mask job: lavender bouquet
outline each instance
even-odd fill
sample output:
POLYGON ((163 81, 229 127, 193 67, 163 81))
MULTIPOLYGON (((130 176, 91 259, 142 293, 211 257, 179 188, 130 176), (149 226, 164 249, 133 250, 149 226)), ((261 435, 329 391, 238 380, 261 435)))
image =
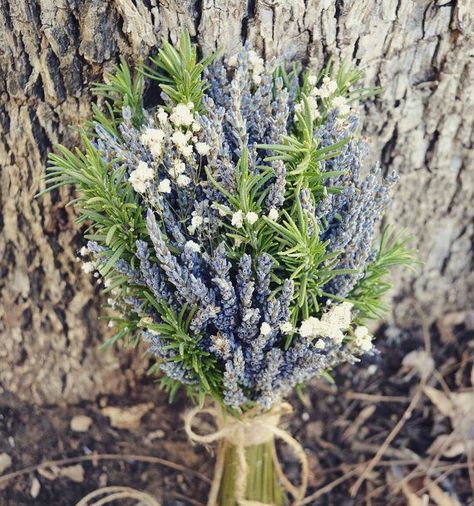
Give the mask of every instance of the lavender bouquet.
POLYGON ((287 483, 274 457, 274 437, 280 437, 278 421, 286 395, 314 377, 330 378, 330 371, 343 362, 357 363, 362 355, 375 353, 366 321, 379 318, 387 309, 382 299, 390 286, 388 271, 394 266, 413 262, 413 253, 406 245, 406 239, 385 231, 377 243, 375 237, 397 175, 383 176, 379 166, 365 166, 367 146, 360 138, 355 105, 375 91, 356 87, 362 72, 332 63, 317 73, 287 67, 284 62, 267 63, 248 47, 227 60, 211 55, 199 59, 187 33, 182 34, 176 48, 165 41, 155 57, 133 76, 124 61, 106 83, 94 86, 103 106, 94 106, 94 119, 82 132, 83 150, 70 151, 61 146, 50 158, 47 180, 49 190, 68 184, 78 189, 74 203, 88 243, 80 251, 85 272, 96 272, 109 296, 109 325, 116 332, 107 344, 144 342, 153 363, 151 372, 161 375, 161 384, 173 397, 181 386, 202 408, 207 397, 214 401, 219 435, 202 441, 220 440, 219 466, 209 504, 285 504, 285 487, 300 501, 305 490, 287 483), (155 103, 144 106, 145 82, 151 97, 159 96, 155 103))

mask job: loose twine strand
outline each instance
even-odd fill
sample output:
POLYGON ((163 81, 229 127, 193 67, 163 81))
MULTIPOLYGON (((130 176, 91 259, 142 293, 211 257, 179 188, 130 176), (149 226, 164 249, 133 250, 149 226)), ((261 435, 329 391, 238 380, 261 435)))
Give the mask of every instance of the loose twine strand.
POLYGON ((133 499, 139 501, 136 505, 147 506, 161 506, 161 504, 152 496, 146 493, 130 487, 118 486, 111 486, 109 487, 103 487, 95 490, 88 494, 77 503, 76 506, 103 506, 118 500, 129 499, 133 499), (96 502, 89 502, 93 500, 96 502))
MULTIPOLYGON (((301 445, 286 431, 278 427, 281 416, 292 412, 291 406, 287 403, 281 403, 265 413, 258 413, 252 410, 238 419, 224 414, 222 410, 215 408, 195 408, 186 413, 184 417, 185 431, 192 442, 206 444, 219 442, 216 460, 214 475, 208 498, 207 506, 217 506, 219 489, 224 470, 225 453, 228 445, 234 446, 237 458, 237 468, 235 476, 235 500, 239 506, 275 506, 271 504, 245 499, 246 487, 249 470, 245 452, 246 447, 263 444, 270 441, 274 438, 280 439, 293 449, 301 465, 301 485, 295 486, 284 474, 275 449, 272 456, 277 475, 284 488, 292 495, 294 500, 291 506, 301 506, 306 493, 309 475, 309 467, 306 455, 301 445), (206 414, 212 417, 215 421, 218 430, 205 435, 196 434, 192 427, 196 418, 206 414)), ((130 487, 113 486, 100 488, 88 494, 78 502, 75 506, 103 506, 117 500, 132 499, 139 501, 136 505, 147 506, 162 506, 159 502, 149 494, 130 487)))

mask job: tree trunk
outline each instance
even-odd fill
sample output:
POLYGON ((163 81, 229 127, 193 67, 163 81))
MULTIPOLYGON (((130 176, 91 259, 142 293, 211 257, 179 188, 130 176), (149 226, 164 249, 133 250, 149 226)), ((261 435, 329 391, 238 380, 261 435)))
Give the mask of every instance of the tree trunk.
POLYGON ((175 38, 185 25, 205 50, 222 47, 226 53, 234 53, 246 39, 266 57, 281 56, 293 61, 307 61, 317 67, 331 55, 351 60, 366 69, 366 84, 383 86, 384 92, 364 110, 366 132, 370 137, 374 162, 378 158, 387 170, 395 169, 402 175, 401 186, 386 220, 413 231, 424 265, 418 272, 401 276, 396 289, 398 322, 410 323, 415 316, 410 311, 414 297, 431 319, 448 310, 465 308, 474 302, 473 247, 473 201, 472 150, 474 78, 473 71, 472 20, 467 1, 384 0, 380 2, 328 0, 161 0, 4 0, 0 7, 0 159, 1 166, 0 275, 2 358, 0 382, 3 389, 38 402, 75 401, 102 393, 121 393, 133 379, 130 374, 116 372, 126 369, 131 356, 114 351, 105 353, 97 348, 107 332, 98 321, 98 295, 88 274, 83 274, 75 260, 81 241, 71 208, 65 208, 66 192, 57 192, 37 200, 33 197, 41 188, 47 154, 58 141, 72 147, 77 140, 73 127, 80 124, 90 115, 90 86, 124 54, 132 63, 155 49, 161 36, 175 38))

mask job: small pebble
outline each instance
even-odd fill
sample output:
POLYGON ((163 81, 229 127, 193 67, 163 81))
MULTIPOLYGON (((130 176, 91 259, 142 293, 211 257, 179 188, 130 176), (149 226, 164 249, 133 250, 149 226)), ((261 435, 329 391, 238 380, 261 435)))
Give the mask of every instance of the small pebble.
POLYGON ((161 439, 165 437, 166 435, 165 431, 159 429, 157 430, 152 432, 148 434, 146 438, 148 441, 152 441, 155 439, 161 439))
POLYGON ((11 466, 12 462, 11 457, 6 453, 1 453, 0 456, 0 475, 11 466))
POLYGON ((39 481, 35 476, 32 481, 31 487, 30 490, 30 494, 35 500, 39 494, 41 487, 41 485, 39 481))
POLYGON ((99 486, 101 487, 103 487, 107 486, 108 482, 108 476, 106 473, 102 473, 99 477, 99 486))
POLYGON ((372 375, 376 373, 378 369, 378 366, 375 364, 370 364, 367 369, 367 373, 370 375, 372 375))
POLYGON ((83 415, 77 415, 72 418, 70 424, 70 428, 75 432, 87 432, 89 429, 93 421, 90 417, 83 415))
POLYGON ((302 418, 303 422, 305 422, 309 421, 310 417, 309 413, 305 412, 303 412, 301 416, 301 420, 302 418))

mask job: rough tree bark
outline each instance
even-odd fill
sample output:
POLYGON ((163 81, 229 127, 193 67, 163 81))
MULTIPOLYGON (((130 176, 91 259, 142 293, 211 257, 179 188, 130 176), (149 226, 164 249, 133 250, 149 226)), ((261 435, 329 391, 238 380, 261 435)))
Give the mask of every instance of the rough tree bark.
POLYGON ((116 371, 135 370, 122 362, 130 357, 96 349, 106 332, 97 321, 97 294, 88 275, 83 274, 75 260, 80 241, 72 210, 64 207, 65 193, 33 199, 40 188, 47 153, 57 141, 72 146, 77 139, 70 126, 80 124, 89 115, 91 98, 89 87, 124 54, 131 62, 147 55, 164 35, 174 40, 184 25, 207 51, 219 46, 231 54, 247 39, 268 58, 282 55, 291 60, 305 60, 316 66, 332 55, 352 60, 366 69, 367 84, 384 86, 384 92, 365 111, 365 128, 372 142, 374 158, 401 173, 403 182, 387 219, 414 232, 424 266, 418 273, 400 278, 396 293, 398 322, 412 322, 409 302, 414 296, 432 319, 448 310, 465 308, 474 302, 473 247, 473 193, 472 152, 474 76, 471 15, 467 1, 389 0, 202 0, 4 0, 0 7, 0 149, 1 178, 0 261, 1 330, 2 340, 0 376, 1 389, 38 402, 75 401, 105 392, 121 392, 133 378, 130 373, 116 371))

